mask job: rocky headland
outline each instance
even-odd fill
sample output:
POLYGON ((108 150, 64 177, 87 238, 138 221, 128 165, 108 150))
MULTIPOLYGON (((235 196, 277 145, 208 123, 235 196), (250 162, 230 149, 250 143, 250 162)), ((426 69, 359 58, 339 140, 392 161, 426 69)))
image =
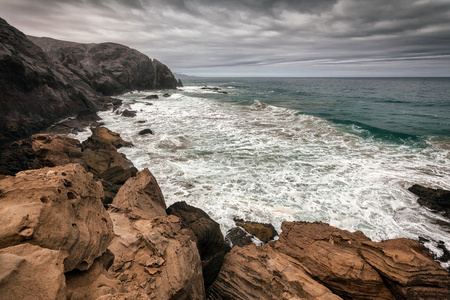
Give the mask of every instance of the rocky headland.
MULTIPOLYGON (((133 146, 111 130, 97 124, 91 127, 92 135, 84 142, 64 136, 37 132, 66 116, 76 114, 90 124, 96 122, 95 110, 106 107, 117 108, 121 103, 105 97, 132 89, 157 88, 176 83, 159 63, 149 62, 136 51, 117 44, 78 44, 43 38, 28 38, 0 19, 1 32, 0 65, 2 148, 0 169, 0 299, 304 299, 450 299, 450 276, 419 241, 408 239, 397 239, 373 242, 360 231, 350 232, 319 222, 284 222, 279 234, 272 225, 239 220, 224 238, 219 225, 200 209, 181 202, 167 206, 157 180, 148 169, 139 170, 117 149, 133 146), (147 74, 138 75, 133 68, 142 63, 147 74)), ((415 186, 412 190, 434 209, 442 211, 447 208, 448 192, 415 186)))

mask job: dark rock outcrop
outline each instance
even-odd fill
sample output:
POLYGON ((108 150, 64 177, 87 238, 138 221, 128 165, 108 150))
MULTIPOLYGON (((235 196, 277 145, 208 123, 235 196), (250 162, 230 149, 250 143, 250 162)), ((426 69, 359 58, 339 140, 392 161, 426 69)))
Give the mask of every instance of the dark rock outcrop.
POLYGON ((56 121, 76 114, 80 111, 87 109, 97 109, 97 102, 100 102, 101 95, 93 91, 86 83, 71 77, 63 67, 53 63, 42 50, 27 38, 24 34, 8 24, 5 20, 0 18, 0 105, 1 109, 0 118, 0 144, 29 136, 49 126, 56 121))
POLYGON ((75 43, 47 38, 29 37, 32 41, 43 49, 54 61, 61 64, 75 74, 85 82, 104 95, 115 95, 123 93, 127 91, 149 89, 175 89, 177 85, 177 81, 168 67, 155 59, 151 60, 145 55, 136 50, 130 48, 123 45, 112 43, 87 44, 75 43))
POLYGON ((140 135, 153 134, 153 131, 150 129, 146 129, 139 131, 138 135, 139 134, 140 135))
POLYGON ((234 227, 228 231, 225 237, 225 241, 232 247, 236 246, 241 247, 248 245, 253 244, 253 236, 240 227, 234 227))
POLYGON ((450 191, 442 189, 437 189, 429 188, 416 184, 411 186, 408 190, 418 196, 418 203, 431 209, 443 213, 445 217, 450 217, 450 191))
POLYGON ((278 235, 278 234, 273 225, 271 224, 262 223, 245 221, 238 219, 235 220, 237 226, 239 226, 243 228, 250 234, 254 236, 264 243, 268 242, 278 235))
POLYGON ((224 239, 220 229, 220 225, 209 217, 203 210, 189 205, 183 201, 171 205, 167 210, 168 214, 177 216, 181 221, 182 227, 191 229, 195 235, 195 237, 202 262, 203 277, 205 282, 205 287, 207 288, 212 284, 221 268, 224 256, 231 249, 224 241, 224 239))

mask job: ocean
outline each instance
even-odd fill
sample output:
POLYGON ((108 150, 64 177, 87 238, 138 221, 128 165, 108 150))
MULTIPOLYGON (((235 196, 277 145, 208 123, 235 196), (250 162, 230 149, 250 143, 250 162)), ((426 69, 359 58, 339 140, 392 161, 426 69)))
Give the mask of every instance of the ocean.
MULTIPOLYGON (((107 127, 133 143, 135 147, 119 149, 140 169, 148 168, 158 180, 168 205, 181 200, 200 208, 220 224, 224 234, 234 226, 234 218, 273 224, 279 232, 282 221, 322 221, 349 231, 360 230, 375 241, 391 238, 403 237, 429 240, 424 244, 437 255, 444 254, 436 243, 441 240, 450 250, 450 227, 449 220, 417 204, 417 198, 406 189, 416 183, 430 187, 450 189, 450 78, 202 78, 184 81, 184 87, 177 90, 158 91, 159 99, 143 99, 156 91, 136 91, 120 96, 124 103, 120 110, 129 109, 137 111, 137 117, 127 118, 111 111, 99 113, 107 127), (148 128, 153 131, 154 135, 138 135, 139 131, 148 128), (219 91, 203 87, 218 87, 219 91), (163 93, 170 93, 171 97, 163 97, 163 93)), ((84 139, 88 133, 82 133, 76 138, 84 139)))

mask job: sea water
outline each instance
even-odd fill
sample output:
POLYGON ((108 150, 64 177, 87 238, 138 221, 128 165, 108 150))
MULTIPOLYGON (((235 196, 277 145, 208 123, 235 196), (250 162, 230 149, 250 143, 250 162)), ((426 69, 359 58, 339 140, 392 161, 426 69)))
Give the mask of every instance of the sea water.
POLYGON ((186 81, 184 87, 177 90, 158 91, 159 99, 145 100, 153 91, 136 91, 121 96, 124 105, 119 110, 136 110, 137 116, 129 119, 109 110, 100 114, 106 126, 133 143, 133 147, 120 149, 139 169, 148 168, 158 180, 168 205, 180 201, 201 208, 220 224, 224 233, 234 226, 234 218, 273 224, 280 231, 282 221, 322 221, 349 231, 360 230, 375 241, 391 238, 405 237, 415 239, 422 237, 430 241, 425 244, 438 255, 443 254, 435 242, 442 241, 450 248, 449 220, 419 205, 416 197, 406 189, 416 183, 430 187, 450 189, 450 78, 373 78, 367 79, 333 78, 223 78, 219 79, 201 79, 186 81), (154 131, 154 135, 138 135, 139 131, 148 128, 154 131), (218 87, 220 92, 202 87, 218 87), (171 97, 163 97, 163 93, 170 93, 171 97))

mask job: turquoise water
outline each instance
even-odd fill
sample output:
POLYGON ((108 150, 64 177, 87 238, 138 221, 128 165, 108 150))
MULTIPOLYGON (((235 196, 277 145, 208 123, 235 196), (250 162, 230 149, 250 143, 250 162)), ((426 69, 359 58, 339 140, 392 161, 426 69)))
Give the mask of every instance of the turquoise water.
POLYGON ((148 100, 144 98, 156 91, 137 91, 120 96, 124 102, 120 110, 131 109, 137 112, 136 118, 126 118, 110 111, 100 113, 106 126, 134 144, 131 148, 120 149, 140 169, 149 168, 158 180, 168 205, 178 201, 184 201, 202 209, 221 225, 224 234, 234 226, 233 218, 237 217, 248 220, 273 224, 279 230, 283 221, 322 221, 349 231, 361 230, 373 240, 402 237, 417 239, 423 237, 431 241, 426 245, 438 255, 442 254, 436 243, 441 240, 450 248, 449 220, 417 204, 416 197, 406 189, 414 184, 450 189, 449 79, 310 79, 302 78, 248 79, 229 79, 202 79, 183 82, 186 86, 176 91, 157 91, 160 99, 148 100), (209 87, 219 87, 228 94, 202 89, 205 85, 209 87), (138 135, 139 130, 151 128, 155 135, 138 135), (165 92, 171 93, 170 97, 162 97, 165 92))

